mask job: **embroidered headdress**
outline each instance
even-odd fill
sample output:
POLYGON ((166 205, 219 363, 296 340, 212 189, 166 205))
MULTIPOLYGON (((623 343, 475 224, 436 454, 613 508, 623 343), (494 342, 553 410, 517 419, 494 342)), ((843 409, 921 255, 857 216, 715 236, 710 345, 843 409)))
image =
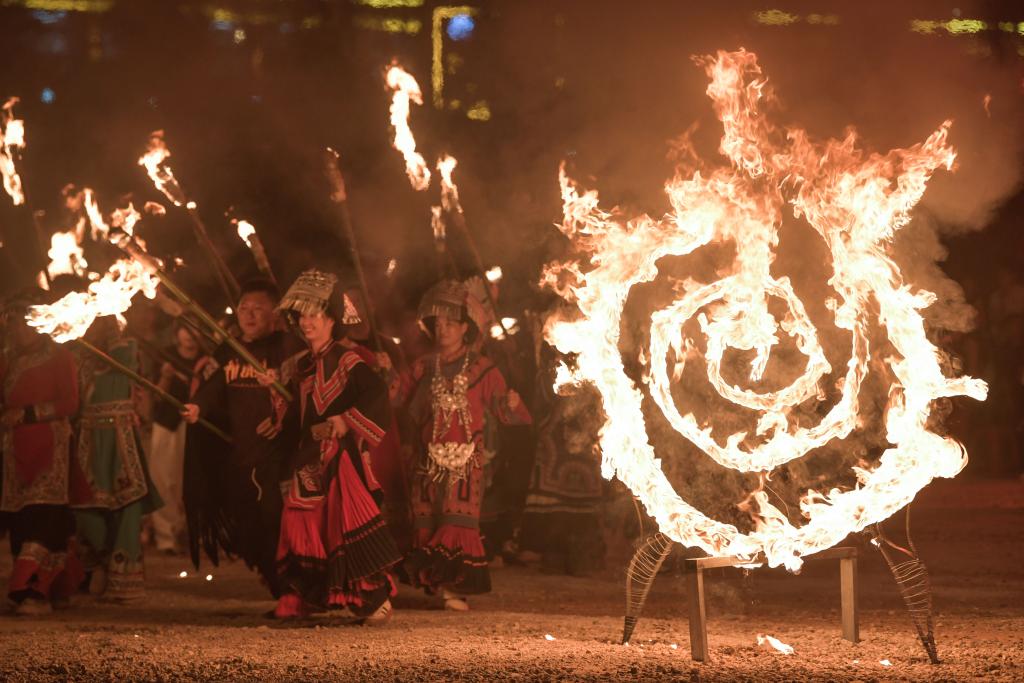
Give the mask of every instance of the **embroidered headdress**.
POLYGON ((302 273, 283 296, 277 309, 281 311, 293 311, 300 314, 311 315, 322 312, 332 315, 343 325, 354 325, 360 323, 361 319, 352 301, 337 287, 338 279, 336 275, 314 269, 302 273))

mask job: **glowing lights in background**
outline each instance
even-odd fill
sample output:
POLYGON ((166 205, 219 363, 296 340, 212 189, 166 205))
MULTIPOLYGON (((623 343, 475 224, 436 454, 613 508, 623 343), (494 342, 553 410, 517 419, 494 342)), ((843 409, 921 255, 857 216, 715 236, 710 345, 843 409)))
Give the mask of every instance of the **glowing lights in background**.
POLYGON ((379 17, 367 15, 356 16, 354 20, 355 27, 362 29, 396 34, 417 35, 422 29, 422 22, 417 19, 406 19, 398 17, 379 17))
POLYGON ((447 26, 446 33, 452 40, 457 41, 464 40, 471 36, 475 28, 475 23, 472 17, 468 14, 457 14, 450 19, 447 26))
POLYGON ((776 9, 755 12, 752 17, 756 23, 769 26, 787 26, 799 23, 804 20, 808 24, 826 26, 834 26, 840 24, 840 16, 832 14, 825 15, 819 14, 810 14, 805 17, 776 9))
POLYGON ((355 4, 368 7, 375 9, 415 8, 420 7, 424 4, 424 0, 351 0, 355 4))
POLYGON ((470 120, 479 121, 488 121, 491 117, 491 112, 488 103, 482 100, 477 102, 467 111, 466 115, 470 120))
POLYGON ((944 30, 951 35, 980 33, 982 31, 988 30, 989 26, 985 21, 974 19, 963 19, 958 18, 945 21, 923 20, 911 20, 910 25, 911 31, 923 34, 932 34, 944 30))
POLYGON ((41 91, 40 97, 40 101, 45 104, 51 104, 56 100, 55 92, 52 88, 46 87, 41 91))
POLYGON ((465 17, 459 20, 464 27, 466 19, 472 21, 472 17, 477 13, 476 8, 465 6, 443 6, 433 9, 431 34, 432 44, 432 68, 431 72, 432 100, 435 107, 439 109, 444 108, 444 78, 443 45, 444 40, 443 31, 446 22, 450 22, 457 17, 465 17))

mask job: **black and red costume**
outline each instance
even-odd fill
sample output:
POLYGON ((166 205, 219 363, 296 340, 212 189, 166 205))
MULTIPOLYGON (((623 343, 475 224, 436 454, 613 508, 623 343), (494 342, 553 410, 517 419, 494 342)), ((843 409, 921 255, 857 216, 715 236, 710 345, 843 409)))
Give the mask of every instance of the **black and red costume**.
MULTIPOLYGON (((225 430, 234 442, 229 446, 201 425, 189 425, 186 441, 184 494, 192 559, 198 565, 201 548, 214 563, 218 564, 220 552, 243 559, 250 568, 256 569, 275 597, 279 594, 276 578, 276 553, 282 507, 281 482, 287 478, 287 459, 294 452, 297 434, 284 423, 286 403, 274 390, 259 383, 256 371, 225 343, 215 352, 213 358, 201 361, 202 380, 191 401, 200 407, 200 415, 225 430), (257 426, 268 418, 284 428, 274 439, 265 439, 257 434, 257 426)), ((253 342, 242 342, 246 349, 267 369, 277 370, 305 346, 289 332, 277 331, 253 342)))

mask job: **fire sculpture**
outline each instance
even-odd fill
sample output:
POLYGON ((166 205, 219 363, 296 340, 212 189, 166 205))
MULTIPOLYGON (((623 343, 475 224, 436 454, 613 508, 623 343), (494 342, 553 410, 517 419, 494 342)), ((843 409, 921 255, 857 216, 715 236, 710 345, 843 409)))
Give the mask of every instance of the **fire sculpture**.
POLYGON ((921 144, 880 154, 863 151, 854 132, 839 140, 815 141, 801 129, 778 130, 761 111, 768 91, 755 55, 743 50, 700 59, 711 81, 707 91, 725 131, 718 148, 730 165, 674 178, 665 186, 673 212, 659 221, 644 215, 624 222, 600 208, 596 191, 581 192, 563 169, 560 175, 564 215, 560 228, 582 255, 578 260, 553 263, 545 269, 544 282, 579 310, 573 319, 555 315, 546 324, 545 337, 564 354, 575 354, 574 367, 560 367, 559 384, 592 383, 600 391, 607 420, 600 434, 603 475, 618 477, 641 501, 667 538, 715 555, 764 560, 768 564, 798 570, 803 557, 831 547, 848 535, 894 515, 935 477, 954 477, 967 463, 962 445, 928 428, 933 400, 964 395, 983 401, 988 387, 976 378, 943 376, 937 350, 927 338, 921 311, 935 301, 935 295, 907 284, 890 250, 893 237, 908 221, 932 174, 941 167, 951 171, 956 154, 947 141, 951 122, 945 122, 921 144), (640 389, 625 373, 619 343, 624 304, 633 286, 655 280, 663 256, 690 254, 705 245, 728 242, 736 246, 733 267, 712 283, 682 282, 679 299, 652 317, 647 390, 675 429, 725 468, 768 475, 778 466, 850 434, 859 424, 858 392, 869 368, 869 329, 883 328, 894 353, 878 362, 891 376, 884 425, 888 445, 875 467, 854 468, 859 485, 852 490, 808 491, 799 504, 806 523, 797 527, 759 490, 748 501, 756 525, 752 533, 710 518, 682 499, 667 480, 646 431, 640 389), (819 399, 822 380, 831 369, 811 320, 787 278, 772 275, 771 268, 785 204, 820 236, 831 257, 833 298, 827 302, 837 328, 848 333, 852 345, 845 373, 836 386, 838 398, 817 425, 793 424, 790 408, 819 399), (671 392, 686 363, 704 363, 709 384, 726 400, 757 415, 756 433, 737 432, 720 441, 691 414, 682 415, 671 392), (783 389, 763 393, 735 386, 722 376, 722 355, 729 350, 751 352, 749 379, 757 383, 782 335, 789 336, 807 359, 802 376, 783 389), (706 353, 682 334, 684 323, 695 317, 706 340, 706 353), (778 321, 767 302, 780 299, 788 312, 778 321))

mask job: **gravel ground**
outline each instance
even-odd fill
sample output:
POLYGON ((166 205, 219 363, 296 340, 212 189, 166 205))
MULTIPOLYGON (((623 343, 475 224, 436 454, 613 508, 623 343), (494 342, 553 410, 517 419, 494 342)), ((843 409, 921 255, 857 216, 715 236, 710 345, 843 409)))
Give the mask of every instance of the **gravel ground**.
MULTIPOLYGON (((204 567, 199 575, 181 558, 147 558, 149 593, 144 603, 123 607, 82 599, 69 610, 42 618, 0 617, 0 680, 84 681, 367 680, 544 680, 837 681, 1024 681, 1024 543, 1024 486, 1019 482, 946 482, 927 491, 915 508, 915 538, 933 577, 940 666, 929 664, 902 606, 894 584, 876 551, 865 546, 860 564, 861 644, 850 644, 839 637, 837 562, 810 563, 799 577, 776 571, 714 570, 706 579, 712 661, 702 664, 691 662, 687 635, 686 594, 681 578, 672 571, 659 577, 630 647, 621 646, 623 559, 609 560, 609 570, 585 580, 546 575, 532 568, 512 566, 494 570, 494 593, 473 600, 471 613, 447 613, 433 600, 404 588, 396 599, 396 616, 383 628, 342 625, 322 618, 286 627, 260 615, 272 607, 253 576, 240 566, 204 567), (789 657, 757 645, 758 633, 771 634, 796 649, 789 657)), ((11 557, 0 556, 0 577, 7 578, 11 557)))

